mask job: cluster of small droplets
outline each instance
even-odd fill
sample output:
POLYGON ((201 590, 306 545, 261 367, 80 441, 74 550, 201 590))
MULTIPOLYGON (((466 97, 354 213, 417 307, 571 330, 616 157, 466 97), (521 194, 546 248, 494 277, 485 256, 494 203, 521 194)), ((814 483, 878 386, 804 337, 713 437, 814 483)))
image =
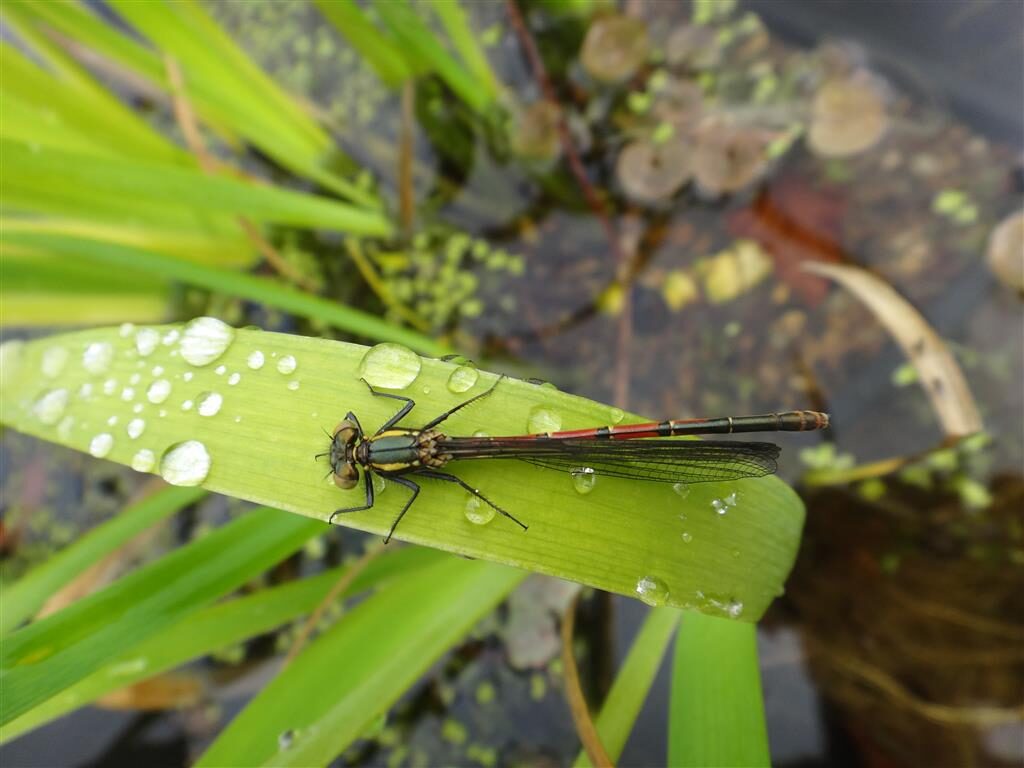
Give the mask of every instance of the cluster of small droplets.
POLYGON ((738 495, 736 492, 732 492, 723 499, 714 499, 711 503, 713 510, 719 515, 725 515, 729 509, 729 508, 736 507, 738 500, 738 495))

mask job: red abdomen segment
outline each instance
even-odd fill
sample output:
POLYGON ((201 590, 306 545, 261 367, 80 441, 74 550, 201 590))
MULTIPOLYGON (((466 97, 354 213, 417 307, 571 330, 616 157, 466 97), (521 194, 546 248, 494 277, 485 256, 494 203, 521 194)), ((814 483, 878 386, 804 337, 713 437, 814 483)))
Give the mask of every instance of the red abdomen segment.
POLYGON ((678 420, 564 431, 521 436, 525 438, 547 437, 554 439, 593 439, 597 438, 622 439, 665 437, 687 435, 790 431, 806 431, 827 428, 829 424, 829 414, 812 411, 790 411, 786 412, 752 416, 678 420))

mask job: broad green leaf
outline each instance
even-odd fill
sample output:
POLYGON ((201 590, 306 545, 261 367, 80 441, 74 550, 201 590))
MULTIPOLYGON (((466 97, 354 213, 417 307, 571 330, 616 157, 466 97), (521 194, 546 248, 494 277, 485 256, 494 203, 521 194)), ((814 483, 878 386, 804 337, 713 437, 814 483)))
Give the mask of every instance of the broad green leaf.
MULTIPOLYGON (((664 657, 666 649, 680 619, 680 612, 670 608, 655 608, 650 611, 636 636, 595 721, 596 727, 606 752, 613 762, 619 759, 664 657)), ((581 750, 574 764, 575 768, 588 768, 592 765, 585 752, 581 750)))
POLYGON ((4 637, 0 650, 0 685, 5 693, 0 700, 0 724, 7 723, 93 672, 118 654, 248 581, 292 552, 322 529, 315 522, 270 509, 254 510, 204 537, 126 576, 106 588, 83 599, 58 612, 4 637))
MULTIPOLYGON (((482 372, 472 386, 448 387, 457 364, 419 357, 393 344, 376 350, 369 358, 381 362, 361 369, 366 347, 312 338, 228 328, 194 321, 184 333, 180 325, 133 330, 98 329, 3 346, 3 421, 18 430, 85 451, 102 432, 114 438, 106 459, 129 465, 140 449, 152 451, 156 461, 175 443, 200 440, 212 460, 204 488, 327 521, 334 509, 363 504, 363 490, 340 491, 325 475, 329 468, 312 457, 328 448, 327 431, 352 410, 367 430, 374 430, 398 410, 401 402, 371 395, 360 376, 417 401, 405 424, 418 426, 496 383, 496 374, 482 372), (183 338, 217 337, 222 330, 229 347, 207 365, 192 366, 183 359, 183 338), (109 369, 92 375, 82 365, 84 350, 91 344, 110 344, 109 369), (58 345, 67 348, 69 363, 55 380, 41 374, 43 352, 58 345), (145 422, 143 436, 132 440, 124 430, 133 417, 145 422), (160 403, 149 392, 155 381, 167 382, 168 392, 159 391, 160 403), (168 343, 149 347, 153 332, 168 343), (110 416, 119 417, 116 429, 105 427, 110 416)), ((454 484, 423 481, 423 491, 397 531, 398 538, 477 558, 513 565, 659 603, 755 622, 780 591, 795 558, 803 521, 803 508, 795 493, 774 476, 728 483, 700 483, 674 490, 672 485, 598 477, 590 493, 580 493, 569 474, 546 470, 515 460, 453 462, 451 470, 530 526, 525 533, 500 515, 484 526, 470 522, 465 512, 472 497, 454 484)), ((643 420, 601 404, 508 378, 489 396, 449 418, 442 426, 449 435, 512 435, 557 428, 569 429, 643 420)), ((373 509, 337 517, 335 523, 384 535, 408 497, 408 490, 389 482, 373 509)))
POLYGON ((157 276, 229 295, 258 301, 265 305, 308 317, 365 337, 404 343, 425 352, 443 354, 448 351, 446 347, 417 332, 393 325, 375 316, 302 291, 268 278, 208 267, 152 252, 84 239, 37 233, 2 231, 0 235, 0 255, 6 254, 9 249, 38 249, 40 253, 126 270, 144 269, 148 276, 157 276))
POLYGON ((452 645, 460 640, 479 619, 495 607, 526 575, 521 572, 491 564, 449 558, 417 573, 416 577, 399 580, 360 604, 308 647, 230 724, 198 762, 198 766, 245 765, 307 766, 325 765, 360 736, 373 721, 380 716, 452 645))
POLYGON ((756 625, 730 621, 694 613, 686 613, 682 620, 676 641, 669 712, 668 764, 681 768, 711 766, 770 766, 770 760, 756 648, 756 625))
POLYGON ((52 594, 88 568, 147 528, 203 496, 205 492, 196 488, 166 488, 126 509, 118 515, 97 527, 39 565, 12 584, 5 584, 3 590, 3 610, 0 614, 0 632, 6 633, 36 612, 52 594))
POLYGON ((124 196, 156 206, 164 205, 249 216, 261 221, 299 226, 331 228, 362 235, 385 236, 391 234, 391 224, 382 214, 321 197, 204 173, 196 169, 71 153, 51 148, 32 148, 22 143, 5 139, 0 141, 4 162, 0 168, 0 185, 16 202, 21 192, 60 196, 70 191, 79 195, 124 196))
MULTIPOLYGON (((0 743, 8 741, 109 693, 159 674, 199 657, 209 654, 280 626, 316 608, 348 569, 346 565, 311 577, 203 608, 125 651, 93 673, 0 729, 0 743)), ((353 595, 387 583, 392 579, 406 577, 448 556, 433 550, 417 547, 393 548, 372 562, 353 581, 343 596, 353 595)))

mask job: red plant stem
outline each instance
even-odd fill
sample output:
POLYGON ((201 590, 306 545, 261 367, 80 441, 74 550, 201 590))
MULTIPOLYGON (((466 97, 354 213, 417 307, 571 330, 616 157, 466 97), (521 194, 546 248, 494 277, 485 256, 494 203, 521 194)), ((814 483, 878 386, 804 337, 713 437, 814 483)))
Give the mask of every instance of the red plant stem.
POLYGON ((564 111, 559 101, 535 42, 518 7, 516 0, 507 0, 506 5, 512 26, 545 99, 556 108, 558 115, 557 125, 561 146, 571 171, 577 182, 586 203, 603 228, 616 263, 616 279, 622 291, 622 302, 619 315, 614 368, 613 401, 617 407, 626 408, 628 404, 630 380, 629 352, 632 345, 632 317, 630 275, 630 260, 622 249, 614 226, 605 203, 588 179, 585 168, 572 139, 564 111))

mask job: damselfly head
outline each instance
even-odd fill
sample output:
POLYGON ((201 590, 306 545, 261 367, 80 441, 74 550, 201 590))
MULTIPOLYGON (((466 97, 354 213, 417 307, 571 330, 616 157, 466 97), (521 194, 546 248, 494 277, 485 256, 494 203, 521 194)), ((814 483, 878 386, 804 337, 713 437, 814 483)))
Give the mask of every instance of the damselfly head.
POLYGON ((356 486, 359 480, 359 474, 353 454, 353 447, 361 435, 361 431, 357 425, 346 419, 338 423, 334 431, 330 451, 330 462, 333 472, 334 483, 341 489, 350 489, 356 486))

